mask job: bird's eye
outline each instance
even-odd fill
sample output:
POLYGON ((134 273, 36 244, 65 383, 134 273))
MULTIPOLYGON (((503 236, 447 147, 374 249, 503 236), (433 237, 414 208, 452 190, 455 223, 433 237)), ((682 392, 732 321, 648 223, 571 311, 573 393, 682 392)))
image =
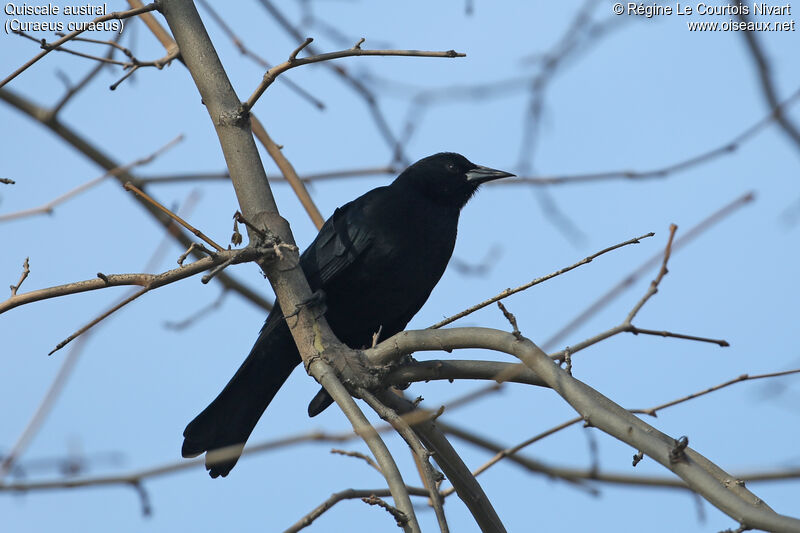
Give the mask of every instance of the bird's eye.
POLYGON ((456 171, 456 167, 454 163, 448 163, 446 167, 449 172, 455 173, 456 171))

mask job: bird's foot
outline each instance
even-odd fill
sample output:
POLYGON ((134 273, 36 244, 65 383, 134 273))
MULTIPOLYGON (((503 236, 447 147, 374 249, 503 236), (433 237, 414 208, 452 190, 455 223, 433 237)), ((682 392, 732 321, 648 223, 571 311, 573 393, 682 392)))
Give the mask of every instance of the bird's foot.
POLYGON ((348 389, 351 393, 359 388, 374 389, 380 385, 386 370, 382 367, 372 365, 360 350, 353 350, 335 354, 335 357, 326 357, 326 361, 331 365, 342 382, 348 389))
POLYGON ((315 307, 317 308, 317 312, 313 318, 317 319, 322 316, 327 312, 326 299, 326 293, 321 289, 314 291, 309 298, 297 304, 294 311, 288 315, 284 315, 284 319, 287 320, 292 317, 296 317, 302 309, 315 307))

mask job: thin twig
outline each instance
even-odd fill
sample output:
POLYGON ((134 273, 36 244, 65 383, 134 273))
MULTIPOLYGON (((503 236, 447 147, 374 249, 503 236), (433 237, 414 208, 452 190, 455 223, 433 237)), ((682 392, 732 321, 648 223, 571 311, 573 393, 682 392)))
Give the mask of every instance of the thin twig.
POLYGON ((650 408, 642 409, 632 409, 631 412, 645 414, 656 417, 658 411, 716 391, 740 382, 780 377, 800 373, 800 368, 790 370, 753 375, 745 374, 740 375, 734 378, 698 392, 692 393, 688 395, 650 408))
POLYGON ((245 248, 238 250, 225 250, 214 255, 202 258, 190 264, 156 274, 135 273, 131 274, 105 274, 99 273, 97 278, 50 287, 17 294, 0 303, 0 314, 21 305, 52 298, 115 286, 129 286, 134 285, 150 289, 154 289, 190 277, 229 260, 233 259, 236 264, 264 258, 265 253, 271 254, 272 250, 264 250, 252 248, 245 248))
POLYGON ((191 325, 198 321, 198 319, 209 314, 213 311, 221 307, 229 291, 223 288, 218 297, 213 301, 207 305, 199 309, 185 318, 179 321, 165 321, 163 325, 167 329, 175 331, 179 331, 187 328, 191 325))
MULTIPOLYGON (((22 454, 32 440, 51 411, 73 371, 85 345, 90 337, 91 332, 80 338, 72 346, 38 406, 8 454, 0 466, 0 480, 10 471, 16 461, 22 454)), ((150 270, 156 268, 166 249, 166 244, 171 240, 168 227, 163 239, 144 266, 144 270, 150 270)), ((183 204, 182 211, 190 212, 195 206, 197 195, 193 190, 183 204)))
POLYGON ((489 305, 503 299, 567 272, 590 262, 594 259, 606 253, 630 244, 638 244, 642 239, 654 236, 653 232, 631 239, 606 248, 587 257, 570 266, 561 269, 545 276, 533 280, 516 288, 503 291, 495 296, 441 321, 429 327, 429 329, 436 329, 440 328, 489 305))
POLYGON ((292 165, 284 155, 281 149, 270 137, 260 121, 256 117, 251 115, 251 127, 256 138, 260 141, 280 170, 285 179, 288 181, 296 195, 314 224, 319 231, 324 223, 324 219, 292 165))
MULTIPOLYGON (((69 85, 65 94, 53 107, 51 111, 55 117, 65 105, 106 67, 108 63, 102 62, 98 62, 76 85, 69 85)), ((106 55, 107 59, 112 59, 116 49, 112 45, 109 49, 106 55)), ((117 40, 121 38, 121 34, 116 33, 112 41, 108 41, 116 43, 117 40)))
POLYGON ((12 297, 17 295, 18 290, 30 273, 29 262, 29 257, 27 257, 23 263, 23 271, 19 280, 16 285, 11 285, 10 288, 12 297))
MULTIPOLYGON (((39 122, 80 153, 108 172, 121 166, 105 153, 96 145, 87 142, 83 136, 53 116, 48 110, 37 105, 29 99, 7 89, 0 89, 0 100, 4 101, 22 113, 39 122)), ((223 286, 235 292, 261 309, 268 311, 272 309, 272 303, 258 292, 234 278, 223 272, 216 278, 223 286)), ((152 205, 136 197, 136 199, 157 222, 165 228, 174 228, 174 221, 152 205)), ((192 242, 184 232, 171 230, 170 235, 185 248, 189 247, 192 242)), ((120 184, 130 181, 136 183, 136 179, 131 173, 126 171, 115 177, 120 184)), ((142 16, 147 22, 149 13, 142 16)), ((152 19, 157 28, 159 23, 152 19)), ((132 4, 137 0, 130 0, 132 4)))
MULTIPOLYGON (((219 14, 213 8, 210 3, 205 0, 198 0, 198 2, 211 16, 229 38, 242 55, 254 61, 266 70, 274 66, 248 48, 219 14)), ((325 104, 302 87, 284 76, 281 81, 288 87, 303 98, 304 98, 316 107, 321 110, 325 109, 325 104)))
MULTIPOLYGON (((347 489, 333 494, 321 504, 284 531, 284 533, 295 533, 309 526, 312 522, 318 518, 337 503, 347 499, 366 498, 374 496, 391 497, 391 492, 387 489, 347 489)), ((411 487, 406 487, 410 495, 427 497, 427 490, 423 488, 411 487)))
MULTIPOLYGON (((753 375, 745 374, 695 393, 649 408, 629 409, 629 412, 657 417, 657 412, 741 382, 779 377, 800 373, 800 368, 791 370, 753 375)), ((584 420, 581 416, 568 420, 514 446, 497 451, 495 456, 473 472, 476 477, 503 459, 508 458, 529 468, 531 466, 521 463, 515 454, 524 448, 555 433, 572 426, 584 420)), ((484 448, 495 450, 497 445, 487 445, 487 441, 467 431, 445 423, 441 421, 436 422, 444 431, 484 448)), ((604 481, 649 484, 656 486, 669 486, 673 484, 667 479, 656 479, 644 480, 640 478, 625 479, 617 475, 609 474, 605 476, 598 474, 594 476, 587 475, 582 477, 604 481)), ((775 479, 764 473, 736 476, 736 479, 762 480, 775 479)), ((796 477, 800 472, 786 472, 787 478, 796 477)), ((453 488, 444 490, 442 494, 446 497, 453 493, 453 488)), ((673 480, 676 486, 687 487, 681 481, 673 480)), ((558 474, 544 469, 535 470, 554 475, 558 474)))
POLYGON ((109 177, 117 177, 128 172, 135 167, 142 166, 148 164, 167 151, 184 140, 182 133, 152 153, 125 165, 115 167, 107 171, 103 174, 82 184, 38 207, 18 211, 0 215, 0 222, 22 218, 28 216, 39 214, 52 214, 55 208, 59 205, 87 190, 101 183, 109 177))
MULTIPOLYGON (((377 95, 371 91, 363 81, 350 74, 343 65, 325 62, 321 65, 329 70, 332 74, 340 79, 362 99, 371 115, 377 129, 390 149, 396 152, 396 161, 407 163, 400 144, 394 134, 387 118, 380 108, 377 95)), ((269 0, 260 0, 261 4, 281 27, 297 42, 303 41, 306 36, 288 20, 286 16, 269 0)), ((308 52, 314 55, 319 54, 310 44, 307 48, 308 52)))
POLYGON ((725 339, 715 339, 678 333, 667 331, 661 331, 641 328, 631 325, 630 325, 627 331, 634 334, 643 334, 656 336, 676 338, 701 342, 704 342, 716 344, 722 347, 729 347, 730 345, 725 339))
POLYGON ((622 170, 581 174, 526 177, 522 176, 512 180, 494 182, 488 185, 494 186, 502 184, 506 186, 511 185, 556 185, 573 184, 620 179, 631 180, 640 180, 658 178, 664 178, 708 162, 724 155, 736 152, 742 145, 751 140, 769 125, 780 117, 785 117, 785 111, 800 99, 800 89, 798 89, 780 103, 776 102, 771 112, 739 133, 728 142, 704 152, 670 164, 666 166, 644 171, 622 170))
MULTIPOLYGON (((470 432, 441 421, 436 422, 442 430, 461 439, 486 449, 494 450, 497 454, 473 472, 473 476, 478 476, 502 460, 506 458, 530 470, 548 473, 542 464, 517 456, 517 452, 534 443, 582 421, 583 417, 576 417, 545 431, 512 447, 503 448, 480 437, 470 432)), ((456 490, 451 487, 442 491, 443 497, 448 497, 456 490)), ((568 482, 578 483, 574 478, 552 474, 568 482)))
POLYGON ((666 246, 663 255, 661 267, 656 277, 651 283, 643 297, 639 300, 627 316, 624 323, 629 325, 639 311, 651 297, 657 293, 658 287, 664 276, 668 273, 667 266, 671 253, 674 236, 678 226, 672 223, 669 228, 669 234, 666 246))
MULTIPOLYGON (((772 77, 771 67, 755 33, 748 29, 742 33, 756 67, 764 98, 772 111, 772 115, 781 128, 797 149, 800 149, 800 128, 790 120, 783 111, 783 105, 778 105, 778 93, 772 77)), ((737 16, 744 24, 750 21, 749 14, 738 9, 737 16)))
POLYGON ((325 62, 341 58, 357 56, 395 56, 448 58, 465 57, 466 54, 460 53, 453 50, 443 51, 397 50, 366 50, 354 47, 348 49, 296 59, 296 54, 311 43, 311 39, 306 39, 298 48, 294 50, 287 61, 271 68, 266 72, 261 82, 247 101, 242 104, 242 113, 250 110, 268 87, 273 83, 278 76, 287 70, 308 64, 320 62, 325 62))
POLYGON ((377 463, 369 456, 360 452, 354 451, 349 451, 335 448, 330 450, 330 453, 344 456, 358 458, 366 462, 370 466, 376 470, 381 474, 381 470, 377 463))
MULTIPOLYGON (((543 349, 550 350, 581 324, 593 316, 628 288, 632 286, 636 280, 660 262, 663 258, 662 252, 659 251, 640 265, 613 287, 601 296, 542 344, 543 349)), ((672 250, 676 251, 711 227, 753 200, 755 194, 751 191, 746 193, 727 204, 707 217, 690 229, 679 238, 675 240, 672 250)), ((577 345, 571 345, 574 354, 577 345)))
MULTIPOLYGON (((63 44, 84 32, 89 26, 88 24, 85 29, 76 30, 58 40, 53 43, 47 44, 44 50, 16 70, 0 82, 0 88, 1 88, 37 62, 51 51, 57 49, 63 44)), ((95 18, 92 22, 96 24, 111 20, 120 20, 158 9, 159 5, 155 2, 142 7, 122 12, 115 12, 95 18)))
POLYGON ((381 507, 385 510, 395 519, 397 526, 403 528, 408 521, 408 518, 406 514, 395 507, 389 504, 384 500, 373 494, 368 497, 362 497, 361 500, 369 505, 381 507))
POLYGON ((189 224, 180 217, 145 193, 128 181, 124 186, 125 190, 132 192, 152 205, 177 222, 196 236, 210 245, 218 251, 224 251, 225 249, 212 240, 203 233, 189 224))

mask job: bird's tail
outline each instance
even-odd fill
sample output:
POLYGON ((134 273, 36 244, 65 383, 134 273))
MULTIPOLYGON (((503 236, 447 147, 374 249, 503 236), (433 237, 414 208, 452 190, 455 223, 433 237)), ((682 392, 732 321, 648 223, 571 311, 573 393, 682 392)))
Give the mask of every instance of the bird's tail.
POLYGON ((188 424, 183 434, 182 457, 194 457, 206 452, 206 466, 212 478, 227 475, 237 462, 242 452, 244 445, 264 411, 300 360, 290 334, 283 319, 279 324, 271 324, 268 320, 252 350, 237 372, 213 402, 188 424))

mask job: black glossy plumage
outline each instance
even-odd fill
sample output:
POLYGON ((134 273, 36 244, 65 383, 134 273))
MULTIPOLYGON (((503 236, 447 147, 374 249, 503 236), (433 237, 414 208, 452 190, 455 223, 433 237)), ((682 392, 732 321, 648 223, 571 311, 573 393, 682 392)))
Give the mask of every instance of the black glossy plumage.
MULTIPOLYGON (((390 185, 374 189, 334 211, 299 261, 312 290, 322 289, 325 295, 326 319, 339 339, 353 349, 370 345, 374 333, 382 328, 381 338, 386 338, 402 330, 422 306, 443 274, 455 245, 459 213, 481 183, 512 174, 475 165, 459 154, 441 153, 423 159, 408 168, 390 185)), ((207 455, 206 464, 212 477, 226 476, 236 463, 246 440, 275 394, 301 360, 280 308, 276 303, 247 359, 216 399, 185 428, 182 456, 190 457, 228 446, 236 446, 234 457, 219 461, 207 455)), ((309 409, 315 415, 330 404, 326 394, 317 395, 309 409)))

